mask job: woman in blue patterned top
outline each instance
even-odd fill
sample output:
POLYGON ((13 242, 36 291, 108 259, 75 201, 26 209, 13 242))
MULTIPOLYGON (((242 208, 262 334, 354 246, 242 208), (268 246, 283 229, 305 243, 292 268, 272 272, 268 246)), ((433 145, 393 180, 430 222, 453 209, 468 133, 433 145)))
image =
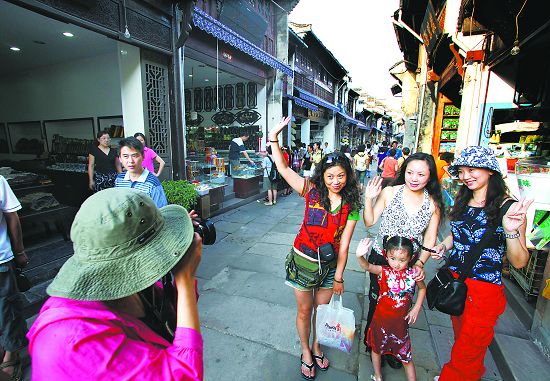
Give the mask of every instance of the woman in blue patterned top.
POLYGON ((514 267, 521 268, 527 264, 529 257, 525 239, 526 221, 525 215, 533 200, 522 200, 509 204, 510 197, 494 154, 488 147, 472 146, 463 150, 457 160, 448 169, 453 177, 458 177, 463 184, 456 197, 455 204, 449 214, 451 222, 451 233, 442 243, 435 247, 436 253, 432 256, 439 260, 446 250, 452 249, 449 258, 449 266, 455 275, 462 272, 465 259, 479 242, 487 229, 492 226, 498 227, 489 231, 494 232, 486 247, 482 248, 481 256, 474 265, 470 276, 466 280, 468 290, 464 312, 461 316, 451 317, 453 326, 455 341, 452 350, 451 359, 443 368, 440 376, 436 377, 440 381, 449 381, 480 380, 485 371, 484 359, 487 348, 492 340, 497 319, 504 312, 506 301, 501 277, 502 269, 502 260, 505 255, 514 267))

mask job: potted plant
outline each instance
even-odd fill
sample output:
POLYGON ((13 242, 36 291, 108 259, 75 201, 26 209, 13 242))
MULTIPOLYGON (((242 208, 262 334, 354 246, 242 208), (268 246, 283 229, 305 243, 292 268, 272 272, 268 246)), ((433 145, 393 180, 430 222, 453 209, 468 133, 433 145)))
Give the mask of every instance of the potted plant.
POLYGON ((199 195, 194 186, 190 183, 184 180, 167 180, 162 182, 162 184, 167 200, 169 204, 174 204, 179 205, 183 207, 187 210, 192 210, 195 206, 199 195))

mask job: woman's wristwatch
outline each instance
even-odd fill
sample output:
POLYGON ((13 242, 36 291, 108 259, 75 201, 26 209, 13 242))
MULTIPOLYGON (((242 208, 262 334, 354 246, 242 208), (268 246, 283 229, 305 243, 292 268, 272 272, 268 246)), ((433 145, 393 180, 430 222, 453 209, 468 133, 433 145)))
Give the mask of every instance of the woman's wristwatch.
POLYGON ((520 233, 519 230, 515 230, 517 231, 514 233, 509 234, 505 232, 504 233, 505 238, 508 239, 515 239, 520 237, 520 233))

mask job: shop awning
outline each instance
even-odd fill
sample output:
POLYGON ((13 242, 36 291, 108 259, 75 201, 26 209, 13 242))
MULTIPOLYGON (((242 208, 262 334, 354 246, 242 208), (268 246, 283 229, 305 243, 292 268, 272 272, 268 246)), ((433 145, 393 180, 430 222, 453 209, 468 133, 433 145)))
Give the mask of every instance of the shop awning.
POLYGON ((318 107, 316 105, 297 97, 287 94, 284 95, 284 96, 294 101, 295 104, 302 107, 309 109, 313 111, 318 111, 318 107))
POLYGON ((372 128, 370 128, 364 123, 360 121, 358 121, 357 127, 361 129, 369 130, 372 128))
POLYGON ((299 95, 300 98, 307 101, 318 105, 329 109, 334 111, 338 111, 338 109, 335 105, 328 102, 306 91, 295 86, 294 88, 298 91, 299 95))
POLYGON ((227 43, 237 49, 249 55, 253 58, 288 75, 289 77, 293 77, 293 71, 291 67, 269 54, 251 42, 208 14, 197 7, 195 7, 193 13, 193 22, 196 27, 227 43))
POLYGON ((356 125, 360 122, 352 118, 343 112, 339 111, 338 110, 338 114, 341 116, 349 123, 356 125))

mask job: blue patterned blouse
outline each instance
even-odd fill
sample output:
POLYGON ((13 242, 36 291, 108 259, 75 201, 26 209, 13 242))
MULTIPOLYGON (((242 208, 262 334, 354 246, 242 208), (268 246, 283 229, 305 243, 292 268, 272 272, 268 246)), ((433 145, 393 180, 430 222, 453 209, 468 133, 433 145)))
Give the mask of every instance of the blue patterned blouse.
MULTIPOLYGON (((453 243, 454 247, 450 254, 449 263, 449 269, 455 271, 463 266, 465 255, 468 255, 471 246, 478 243, 481 239, 487 227, 488 222, 483 208, 474 207, 468 206, 465 214, 463 220, 455 221, 451 221, 451 230, 453 237, 453 243)), ((481 256, 474 266, 470 278, 499 285, 502 284, 501 276, 502 270, 502 259, 506 251, 506 242, 502 225, 496 229, 493 245, 496 243, 496 247, 488 247, 484 249, 481 256)))

